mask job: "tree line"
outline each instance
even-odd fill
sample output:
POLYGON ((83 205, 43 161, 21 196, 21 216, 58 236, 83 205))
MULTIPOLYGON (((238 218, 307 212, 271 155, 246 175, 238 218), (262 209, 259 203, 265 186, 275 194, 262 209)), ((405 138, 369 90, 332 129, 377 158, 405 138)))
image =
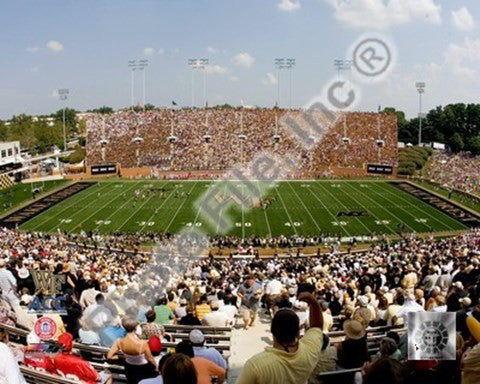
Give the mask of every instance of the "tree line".
MULTIPOLYGON (((439 106, 429 111, 422 120, 422 142, 438 142, 446 144, 452 152, 469 151, 475 155, 480 155, 480 104, 468 104, 458 103, 444 106, 439 106)), ((394 108, 385 108, 383 112, 390 113, 394 113, 397 115, 398 135, 398 140, 405 143, 418 144, 419 121, 418 116, 409 120, 405 118, 405 113, 394 108)))
MULTIPOLYGON (((40 116, 35 117, 24 114, 14 116, 7 122, 0 120, 0 142, 7 141, 19 141, 22 149, 28 149, 31 154, 41 154, 50 151, 54 145, 63 149, 63 110, 60 110, 50 115, 40 116)), ((66 137, 70 138, 80 133, 85 129, 85 122, 78 123, 76 117, 77 112, 73 109, 65 108, 65 117, 66 137)))

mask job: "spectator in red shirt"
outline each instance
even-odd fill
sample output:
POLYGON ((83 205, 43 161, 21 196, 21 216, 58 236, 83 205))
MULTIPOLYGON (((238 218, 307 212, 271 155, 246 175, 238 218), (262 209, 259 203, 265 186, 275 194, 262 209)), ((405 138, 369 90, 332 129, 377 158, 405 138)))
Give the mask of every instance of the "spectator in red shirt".
POLYGON ((63 376, 75 377, 88 384, 95 384, 99 383, 106 384, 111 384, 112 380, 111 376, 103 372, 100 373, 95 370, 91 364, 79 356, 72 354, 73 340, 73 336, 69 333, 64 333, 58 338, 58 342, 62 347, 62 352, 56 355, 54 359, 54 364, 57 372, 63 376))

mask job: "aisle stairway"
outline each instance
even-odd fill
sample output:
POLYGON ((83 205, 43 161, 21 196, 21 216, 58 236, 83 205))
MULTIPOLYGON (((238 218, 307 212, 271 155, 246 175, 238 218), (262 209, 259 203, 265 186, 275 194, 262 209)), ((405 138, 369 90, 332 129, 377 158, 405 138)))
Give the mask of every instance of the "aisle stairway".
POLYGON ((229 366, 228 383, 233 384, 240 373, 245 363, 249 358, 258 353, 263 351, 265 347, 272 344, 272 336, 270 330, 270 317, 264 314, 264 310, 260 309, 259 316, 256 321, 255 325, 247 330, 243 330, 243 323, 241 319, 239 319, 237 326, 232 332, 231 347, 231 355, 229 361, 229 366))

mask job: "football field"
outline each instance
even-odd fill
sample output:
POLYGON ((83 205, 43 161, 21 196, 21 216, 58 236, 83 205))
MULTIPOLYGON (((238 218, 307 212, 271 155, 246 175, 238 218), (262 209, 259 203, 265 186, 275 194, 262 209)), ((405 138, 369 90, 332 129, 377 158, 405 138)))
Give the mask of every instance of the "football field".
POLYGON ((150 231, 175 233, 186 227, 195 227, 210 235, 225 234, 241 237, 292 235, 340 235, 344 237, 377 234, 393 235, 402 231, 422 233, 436 231, 450 231, 466 229, 466 226, 434 207, 384 181, 335 181, 327 180, 305 181, 283 181, 268 190, 260 203, 253 208, 243 208, 230 197, 230 189, 225 182, 197 181, 141 181, 104 180, 57 204, 21 225, 21 229, 50 232, 58 231, 75 232, 92 230, 100 233, 150 231), (221 217, 229 217, 231 225, 227 228, 209 221, 198 208, 199 203, 213 183, 219 183, 216 188, 221 191, 220 201, 231 201, 228 209, 220 211, 221 217), (266 207, 261 206, 263 201, 267 201, 266 207))

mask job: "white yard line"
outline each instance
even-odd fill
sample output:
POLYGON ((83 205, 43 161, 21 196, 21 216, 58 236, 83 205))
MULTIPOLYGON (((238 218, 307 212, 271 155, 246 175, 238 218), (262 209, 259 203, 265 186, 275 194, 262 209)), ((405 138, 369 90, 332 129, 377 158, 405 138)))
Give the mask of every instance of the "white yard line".
MULTIPOLYGON (((346 185, 352 189, 353 191, 358 192, 371 201, 374 205, 370 207, 371 206, 362 206, 367 209, 369 208, 372 209, 376 208, 380 208, 386 212, 390 215, 389 211, 385 209, 386 207, 379 205, 375 205, 375 201, 374 200, 370 198, 370 196, 362 191, 361 190, 361 186, 358 190, 353 186, 351 184, 347 183, 346 185)), ((398 234, 388 225, 382 225, 382 227, 386 227, 392 234, 398 234)), ((381 219, 372 212, 370 212, 375 219, 380 222, 382 221, 381 219)))
MULTIPOLYGON (((187 200, 186 198, 182 203, 177 209, 175 213, 171 219, 169 223, 165 229, 164 232, 167 232, 172 223, 180 210, 183 206, 187 200)), ((192 191, 198 183, 198 180, 189 191, 188 193, 191 193, 192 191)))
POLYGON ((289 220, 290 224, 293 229, 295 233, 295 235, 298 235, 298 233, 293 221, 284 202, 283 198, 282 198, 277 185, 275 187, 276 192, 280 199, 283 207, 286 213, 289 220))
MULTIPOLYGON (((83 225, 83 223, 84 223, 92 217, 96 215, 100 210, 104 208, 105 207, 103 207, 98 210, 97 210, 90 215, 79 223, 77 224, 77 228, 79 225, 83 225)), ((130 190, 140 183, 140 181, 137 182, 137 183, 129 187, 127 190, 128 191, 130 190)), ((74 226, 74 228, 68 231, 68 233, 71 233, 75 228, 74 226)), ((120 198, 120 196, 119 196, 112 200, 114 200, 120 198)), ((94 200, 93 202, 98 202, 98 200, 94 200)), ((131 200, 130 198, 129 200, 131 200)))
MULTIPOLYGON (((146 225, 155 217, 157 213, 157 209, 161 209, 170 197, 174 194, 174 190, 173 189, 163 201, 160 206, 155 209, 154 212, 148 219, 145 223, 140 229, 140 231, 143 231, 146 225)), ((169 184, 168 180, 167 182, 164 182, 161 186, 162 188, 169 184)), ((132 214, 128 220, 129 220, 140 210, 138 210, 132 214)), ((154 197, 153 195, 146 201, 148 202, 154 197)), ((121 225, 123 226, 127 223, 125 223, 121 225)), ((144 207, 143 206, 139 208, 140 209, 144 207)))
MULTIPOLYGON (((335 215, 332 214, 330 210, 321 199, 319 199, 317 195, 311 191, 311 188, 307 188, 312 195, 321 203, 323 207, 333 219, 333 221, 337 222, 338 221, 335 215)), ((352 237, 350 233, 344 226, 340 226, 340 228, 344 231, 347 236, 348 237, 352 237)))
MULTIPOLYGON (((75 201, 73 198, 73 202, 62 209, 60 211, 49 218, 34 226, 32 230, 35 231, 39 227, 43 226, 51 220, 58 218, 58 216, 67 210, 72 208, 75 205, 87 199, 92 195, 99 191, 94 185, 90 187, 93 192, 89 192, 85 196, 81 197, 79 201, 75 201)), ((77 211, 73 214, 74 216, 82 211, 89 205, 94 202, 92 201, 85 206, 81 210, 77 211)), ((56 222, 53 227, 44 231, 49 233, 57 224, 56 222)), ((59 203, 60 204, 75 196, 74 195, 59 203)), ((102 190, 108 186, 104 185, 99 189, 102 190)), ((46 210, 44 213, 49 212, 46 210)), ((88 191, 88 189, 84 190, 88 191)), ((54 208, 54 206, 50 208, 54 208)))
POLYGON ((310 217, 320 233, 322 233, 322 229, 321 228, 316 221, 310 211, 306 206, 305 204, 294 188, 292 186, 290 182, 288 182, 288 184, 294 193, 297 198, 301 203, 304 209, 310 217))
MULTIPOLYGON (((390 194, 391 195, 393 195, 399 199, 400 199, 406 203, 410 208, 413 207, 417 211, 421 210, 420 211, 424 213, 438 223, 439 223, 443 226, 445 226, 449 228, 446 230, 455 230, 455 228, 454 228, 449 225, 444 223, 434 216, 429 213, 421 207, 417 206, 410 202, 405 198, 404 199, 401 195, 397 195, 390 191, 387 186, 387 188, 384 188, 386 192, 390 194)), ((423 203, 425 203, 419 199, 417 199, 423 203)), ((401 191, 405 193, 407 192, 401 191)), ((441 210, 439 211, 443 213, 441 210)))
MULTIPOLYGON (((327 187, 324 187, 319 184, 318 184, 321 189, 323 190, 323 189, 338 202, 342 208, 348 210, 348 207, 332 193, 329 191, 327 187)), ((372 232, 372 230, 368 227, 357 217, 358 218, 355 218, 364 228, 367 232, 367 234, 371 234, 372 232)))

